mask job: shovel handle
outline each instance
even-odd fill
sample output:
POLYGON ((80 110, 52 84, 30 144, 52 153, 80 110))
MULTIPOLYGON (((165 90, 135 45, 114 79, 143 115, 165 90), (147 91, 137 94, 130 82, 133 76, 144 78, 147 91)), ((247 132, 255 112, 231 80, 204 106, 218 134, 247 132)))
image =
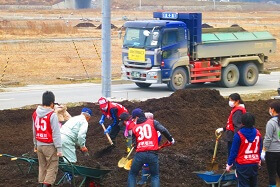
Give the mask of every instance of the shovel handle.
MULTIPOLYGON (((113 145, 113 143, 108 133, 106 133, 106 135, 108 139, 110 144, 113 145)), ((106 130, 106 129, 104 125, 105 124, 100 125, 103 127, 104 133, 106 130)))
POLYGON ((128 158, 130 156, 134 149, 134 147, 132 147, 126 158, 128 158))

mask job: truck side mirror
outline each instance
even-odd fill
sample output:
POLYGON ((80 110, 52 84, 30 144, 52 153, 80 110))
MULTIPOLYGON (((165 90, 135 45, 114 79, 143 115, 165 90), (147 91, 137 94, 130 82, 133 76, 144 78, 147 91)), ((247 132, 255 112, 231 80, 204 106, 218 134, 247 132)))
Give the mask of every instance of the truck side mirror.
POLYGON ((143 33, 144 36, 148 37, 150 35, 150 31, 146 30, 144 30, 143 33))
POLYGON ((153 32, 153 41, 158 41, 159 36, 159 32, 153 32))

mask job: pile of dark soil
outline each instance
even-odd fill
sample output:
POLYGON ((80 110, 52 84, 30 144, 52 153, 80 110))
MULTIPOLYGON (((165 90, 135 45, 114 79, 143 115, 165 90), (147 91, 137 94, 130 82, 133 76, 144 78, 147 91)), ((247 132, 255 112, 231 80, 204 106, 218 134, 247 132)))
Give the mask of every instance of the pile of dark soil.
MULTIPOLYGON (((111 24, 111 29, 117 29, 118 27, 113 24, 111 24)), ((102 24, 101 24, 97 27, 95 28, 97 29, 102 29, 102 24)))
MULTIPOLYGON (((158 99, 150 99, 144 102, 139 102, 135 103, 128 101, 120 102, 130 110, 139 107, 146 111, 154 113, 155 119, 162 123, 170 132, 176 141, 175 145, 163 149, 159 152, 160 168, 160 177, 162 186, 183 186, 188 187, 208 186, 192 172, 195 171, 202 171, 206 169, 206 164, 210 162, 212 157, 215 141, 215 137, 214 133, 216 129, 225 125, 230 110, 227 99, 223 98, 217 90, 202 89, 198 90, 183 90, 175 92, 169 97, 158 99)), ((113 149, 105 149, 109 144, 103 132, 102 128, 98 123, 101 114, 97 105, 93 103, 85 103, 84 106, 69 108, 68 110, 71 115, 78 115, 83 107, 90 107, 93 111, 94 115, 90 121, 90 125, 88 131, 86 144, 90 152, 90 156, 86 157, 78 152, 78 164, 85 166, 112 169, 110 173, 106 175, 102 183, 105 187, 126 186, 128 171, 117 167, 118 162, 125 154, 125 140, 120 132, 117 141, 117 146, 113 149)), ((34 109, 22 110, 6 110, 0 111, 1 130, 0 143, 0 153, 5 153, 17 156, 21 156, 24 153, 32 153, 33 148, 32 137, 31 116, 34 109)), ((30 174, 26 176, 21 174, 17 167, 16 163, 9 160, 10 159, 0 157, 0 186, 36 186, 36 175, 30 174)), ((247 110, 256 115, 256 127, 264 134, 266 121, 269 119, 268 108, 270 100, 266 101, 245 102, 247 110)), ((225 168, 226 158, 226 143, 222 140, 218 147, 217 159, 221 168, 225 168)), ((260 183, 259 186, 266 186, 268 182, 265 166, 261 168, 259 178, 260 183)), ((162 142, 167 141, 164 137, 162 142)))
POLYGON ((74 27, 96 27, 94 24, 90 23, 79 23, 74 27))

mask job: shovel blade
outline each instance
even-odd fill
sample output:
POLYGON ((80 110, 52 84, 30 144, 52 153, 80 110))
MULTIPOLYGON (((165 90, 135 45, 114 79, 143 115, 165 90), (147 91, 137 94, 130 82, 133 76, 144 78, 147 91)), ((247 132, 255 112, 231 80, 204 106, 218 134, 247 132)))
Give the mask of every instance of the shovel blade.
POLYGON ((118 163, 118 167, 122 168, 123 167, 124 167, 127 161, 127 159, 128 158, 124 157, 120 159, 118 163))
POLYGON ((209 163, 208 163, 206 167, 206 170, 209 171, 215 171, 219 170, 219 166, 218 163, 214 162, 212 163, 213 162, 209 163))
POLYGON ((133 160, 134 159, 131 159, 127 161, 124 167, 124 169, 129 170, 130 170, 133 160))

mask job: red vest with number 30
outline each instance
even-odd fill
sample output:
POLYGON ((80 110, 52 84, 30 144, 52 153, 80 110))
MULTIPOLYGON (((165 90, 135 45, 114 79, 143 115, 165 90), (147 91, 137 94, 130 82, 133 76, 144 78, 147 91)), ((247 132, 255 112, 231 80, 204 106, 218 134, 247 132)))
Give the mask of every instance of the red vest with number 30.
POLYGON ((152 119, 148 119, 143 123, 134 125, 132 129, 133 133, 134 134, 136 138, 137 144, 136 152, 140 152, 149 151, 158 150, 158 136, 157 132, 154 127, 154 122, 152 119))
POLYGON ((238 154, 236 158, 236 162, 239 164, 257 164, 260 160, 260 154, 259 156, 260 149, 260 145, 261 135, 259 131, 257 129, 257 133, 255 138, 253 142, 249 142, 243 134, 239 131, 237 132, 240 138, 240 142, 241 141, 239 150, 238 154))
POLYGON ((233 118, 232 120, 233 115, 237 110, 241 110, 243 114, 246 113, 246 109, 244 107, 240 106, 237 106, 233 108, 231 112, 229 117, 228 118, 226 129, 226 130, 231 131, 235 132, 234 131, 234 129, 233 118))
POLYGON ((50 122, 50 118, 54 111, 53 111, 49 113, 45 116, 41 118, 38 117, 36 111, 33 114, 34 127, 36 135, 36 140, 37 140, 44 143, 53 143, 52 132, 52 130, 50 122))

